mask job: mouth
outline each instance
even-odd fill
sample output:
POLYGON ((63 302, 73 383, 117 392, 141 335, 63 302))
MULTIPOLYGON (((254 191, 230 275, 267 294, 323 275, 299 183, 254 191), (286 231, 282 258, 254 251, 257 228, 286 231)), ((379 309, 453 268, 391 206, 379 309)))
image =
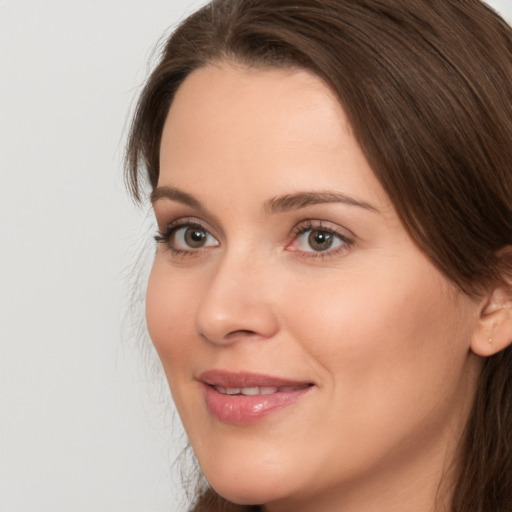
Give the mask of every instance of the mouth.
POLYGON ((246 387, 239 388, 233 387, 213 386, 215 390, 222 394, 231 395, 258 396, 256 395, 271 395, 277 393, 287 393, 296 391, 307 388, 311 384, 305 384, 298 386, 290 386, 274 387, 276 386, 246 387))
POLYGON ((224 423, 243 425, 253 424, 262 420, 272 413, 292 405, 306 395, 314 386, 312 382, 290 380, 272 376, 250 373, 234 373, 217 370, 211 370, 200 375, 199 380, 203 387, 206 406, 210 414, 216 419, 224 423))

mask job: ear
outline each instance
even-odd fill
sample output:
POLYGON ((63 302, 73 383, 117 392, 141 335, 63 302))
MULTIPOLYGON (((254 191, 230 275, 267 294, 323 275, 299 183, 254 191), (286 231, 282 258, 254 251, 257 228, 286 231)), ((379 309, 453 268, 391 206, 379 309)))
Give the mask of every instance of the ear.
POLYGON ((502 261, 506 262, 502 276, 503 278, 490 292, 480 312, 477 328, 474 331, 471 343, 471 350, 476 354, 483 357, 488 357, 499 352, 512 344, 512 267, 509 265, 512 254, 512 246, 509 246, 502 251, 502 261))

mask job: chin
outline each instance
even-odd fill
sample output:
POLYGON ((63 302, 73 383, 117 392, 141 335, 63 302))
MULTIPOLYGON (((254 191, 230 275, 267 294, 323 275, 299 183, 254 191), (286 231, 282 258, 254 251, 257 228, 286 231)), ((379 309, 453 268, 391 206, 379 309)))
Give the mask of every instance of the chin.
POLYGON ((235 485, 222 485, 219 487, 212 485, 213 489, 221 496, 231 502, 237 505, 261 505, 279 501, 283 498, 281 489, 281 491, 274 485, 270 488, 263 488, 259 486, 254 487, 237 484, 235 485))
POLYGON ((220 470, 212 474, 205 473, 208 482, 217 493, 229 501, 239 505, 260 505, 282 500, 284 497, 288 496, 294 491, 277 475, 271 471, 266 471, 264 476, 258 471, 252 471, 244 476, 239 470, 235 476, 230 470, 226 473, 220 470))

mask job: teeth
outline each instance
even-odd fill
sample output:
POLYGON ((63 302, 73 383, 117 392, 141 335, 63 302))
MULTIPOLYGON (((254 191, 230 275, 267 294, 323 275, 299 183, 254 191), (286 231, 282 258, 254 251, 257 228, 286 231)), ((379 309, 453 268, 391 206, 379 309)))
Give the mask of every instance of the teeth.
POLYGON ((278 388, 276 387, 261 387, 260 390, 260 394, 265 395, 273 394, 273 393, 277 392, 278 388))
POLYGON ((297 387, 289 386, 280 388, 268 386, 269 387, 257 387, 235 388, 226 388, 222 386, 214 386, 217 391, 223 394, 232 395, 236 395, 241 394, 246 396, 265 395, 269 395, 277 392, 278 391, 288 392, 293 391, 297 389, 297 387))
POLYGON ((257 387, 251 387, 247 388, 242 388, 241 390, 241 394, 248 396, 252 396, 260 394, 259 392, 259 388, 257 387))

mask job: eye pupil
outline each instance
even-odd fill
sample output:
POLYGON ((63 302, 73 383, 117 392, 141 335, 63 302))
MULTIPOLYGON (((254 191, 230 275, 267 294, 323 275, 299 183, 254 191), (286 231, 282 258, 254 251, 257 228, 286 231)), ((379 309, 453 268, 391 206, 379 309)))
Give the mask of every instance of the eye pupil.
POLYGON ((308 238, 308 242, 311 248, 316 251, 324 251, 328 249, 332 246, 333 240, 333 236, 330 232, 316 230, 312 230, 308 238))
POLYGON ((206 235, 205 231, 194 227, 192 227, 187 229, 184 235, 185 240, 188 246, 192 248, 197 248, 203 246, 206 240, 206 235))

